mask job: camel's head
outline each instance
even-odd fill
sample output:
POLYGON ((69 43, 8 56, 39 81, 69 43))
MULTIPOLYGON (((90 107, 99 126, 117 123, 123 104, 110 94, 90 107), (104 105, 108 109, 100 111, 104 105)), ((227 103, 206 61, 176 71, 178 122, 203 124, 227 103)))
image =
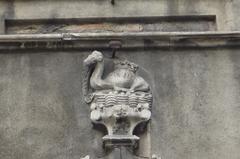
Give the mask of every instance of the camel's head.
POLYGON ((84 64, 88 66, 97 62, 99 62, 103 61, 103 54, 101 52, 97 51, 93 51, 84 61, 84 64))

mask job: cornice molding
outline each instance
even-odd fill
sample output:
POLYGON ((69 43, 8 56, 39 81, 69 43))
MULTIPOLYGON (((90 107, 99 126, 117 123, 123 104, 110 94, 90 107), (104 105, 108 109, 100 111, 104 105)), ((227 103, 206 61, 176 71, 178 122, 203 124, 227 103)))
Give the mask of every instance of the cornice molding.
POLYGON ((15 50, 32 49, 95 49, 109 49, 109 42, 113 40, 118 40, 122 42, 122 49, 161 48, 199 48, 232 47, 236 47, 240 46, 240 34, 239 30, 234 32, 139 32, 109 33, 72 33, 50 34, 27 34, 5 35, 0 35, 0 50, 9 50, 17 49, 15 50))

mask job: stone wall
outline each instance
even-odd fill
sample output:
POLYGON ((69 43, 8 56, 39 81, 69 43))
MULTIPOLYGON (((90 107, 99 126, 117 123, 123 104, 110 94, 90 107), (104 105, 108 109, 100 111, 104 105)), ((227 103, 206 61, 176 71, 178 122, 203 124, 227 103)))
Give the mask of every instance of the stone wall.
POLYGON ((107 48, 109 39, 97 40, 93 42, 72 40, 70 35, 68 42, 64 37, 55 41, 49 38, 51 47, 47 48, 48 41, 37 45, 34 33, 70 33, 77 28, 88 34, 89 19, 98 23, 91 26, 93 32, 97 30, 102 33, 122 32, 145 32, 140 28, 154 28, 152 37, 124 37, 118 36, 117 39, 123 40, 123 48, 117 52, 117 56, 126 58, 140 66, 140 75, 150 84, 154 99, 152 119, 146 133, 142 135, 143 141, 137 154, 141 156, 155 154, 163 159, 239 159, 240 135, 240 81, 240 75, 239 32, 230 32, 239 30, 240 23, 238 18, 240 1, 234 0, 230 1, 220 0, 127 0, 115 0, 115 5, 110 4, 110 0, 67 0, 40 0, 36 1, 23 0, 0 1, 0 33, 17 34, 25 33, 32 35, 32 43, 17 43, 16 36, 7 37, 0 35, 0 159, 78 159, 89 154, 93 159, 102 158, 112 159, 102 148, 101 138, 103 134, 94 127, 89 118, 90 108, 84 103, 82 94, 83 64, 84 58, 95 49, 104 52, 106 57, 111 57, 111 49, 107 48), (57 30, 49 27, 62 25, 66 24, 74 30, 57 30), (158 35, 159 39, 154 39, 154 31, 164 31, 167 35, 158 35), (185 31, 189 33, 185 35, 177 35, 176 31, 185 31), (198 31, 211 31, 210 35, 203 35, 198 31), (171 30, 162 30, 166 27, 174 29, 171 30), (228 30, 229 34, 220 34, 228 30), (124 21, 119 25, 119 18, 124 21), (186 37, 192 36, 190 40, 186 37), (62 43, 67 44, 60 47, 62 43), (35 30, 30 27, 34 26, 35 30))
POLYGON ((134 0, 116 0, 114 7, 110 2, 110 0, 100 0, 102 1, 93 0, 89 1, 85 0, 80 1, 72 0, 65 1, 63 0, 41 0, 37 1, 23 0, 8 0, 4 1, 1 1, 0 9, 1 21, 1 32, 3 33, 5 29, 4 26, 4 21, 10 19, 48 19, 65 18, 98 17, 125 17, 134 16, 132 17, 141 16, 158 16, 181 15, 216 15, 217 19, 217 26, 220 31, 233 30, 238 30, 239 20, 238 21, 239 7, 240 3, 236 0, 231 1, 219 0, 200 0, 202 1, 194 0, 153 0, 149 1, 141 0, 136 1, 134 0))
MULTIPOLYGON (((239 109, 239 92, 240 88, 239 77, 239 63, 240 57, 237 50, 176 50, 168 51, 164 50, 120 52, 117 54, 141 65, 140 74, 150 83, 154 96, 153 118, 151 124, 151 146, 152 152, 164 158, 183 159, 187 158, 236 159, 240 158, 239 149, 239 130, 239 122, 240 118, 239 109)), ((103 156, 99 132, 93 129, 89 117, 89 107, 83 102, 81 93, 82 67, 83 58, 87 56, 88 52, 41 52, 33 53, 28 51, 23 53, 15 52, 0 55, 1 75, 0 87, 1 93, 0 100, 1 118, 0 127, 1 135, 0 158, 13 159, 21 158, 28 159, 79 159, 80 156, 89 155, 97 157, 103 156)))

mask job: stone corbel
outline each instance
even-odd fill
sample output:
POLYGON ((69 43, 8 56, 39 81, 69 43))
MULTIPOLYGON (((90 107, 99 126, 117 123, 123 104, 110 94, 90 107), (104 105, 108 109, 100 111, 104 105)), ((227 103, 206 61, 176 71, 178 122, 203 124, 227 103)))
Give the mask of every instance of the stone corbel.
POLYGON ((103 138, 103 144, 105 148, 113 148, 117 146, 125 146, 133 148, 137 148, 138 146, 139 137, 133 134, 136 127, 140 124, 145 123, 149 121, 151 117, 152 95, 148 83, 141 77, 136 74, 138 67, 137 65, 133 63, 126 60, 116 59, 118 58, 112 60, 114 64, 114 69, 103 79, 104 65, 104 58, 102 53, 98 51, 93 51, 84 61, 84 65, 86 69, 86 73, 84 83, 84 93, 86 102, 90 105, 91 112, 90 117, 93 123, 97 124, 101 124, 105 126, 107 130, 107 134, 103 138))

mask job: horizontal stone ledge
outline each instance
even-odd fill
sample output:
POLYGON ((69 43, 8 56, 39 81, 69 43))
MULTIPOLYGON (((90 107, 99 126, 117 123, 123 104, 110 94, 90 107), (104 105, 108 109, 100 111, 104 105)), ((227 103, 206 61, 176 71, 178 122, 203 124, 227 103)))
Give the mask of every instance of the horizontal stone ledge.
POLYGON ((9 25, 17 24, 21 24, 19 25, 26 24, 32 24, 51 23, 51 22, 55 24, 68 23, 84 23, 82 24, 91 23, 99 23, 106 22, 125 23, 130 23, 134 22, 141 23, 153 23, 161 21, 173 21, 171 22, 180 21, 197 21, 201 20, 208 21, 216 21, 216 15, 212 14, 191 15, 185 14, 187 15, 183 15, 155 16, 118 16, 92 17, 71 18, 64 18, 44 19, 27 19, 11 18, 5 19, 6 23, 11 24, 9 25))
POLYGON ((26 34, 4 35, 0 35, 0 50, 17 49, 65 49, 82 49, 109 48, 109 42, 113 40, 118 40, 122 42, 122 49, 135 48, 168 48, 181 47, 186 48, 191 47, 199 47, 203 48, 212 47, 236 47, 240 46, 240 32, 136 32, 125 32, 123 33, 72 33, 50 34, 26 34))

